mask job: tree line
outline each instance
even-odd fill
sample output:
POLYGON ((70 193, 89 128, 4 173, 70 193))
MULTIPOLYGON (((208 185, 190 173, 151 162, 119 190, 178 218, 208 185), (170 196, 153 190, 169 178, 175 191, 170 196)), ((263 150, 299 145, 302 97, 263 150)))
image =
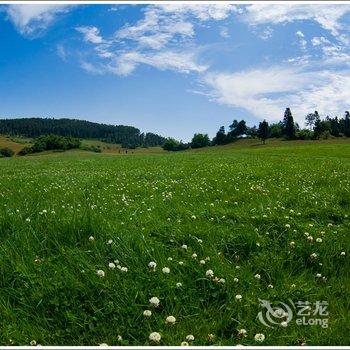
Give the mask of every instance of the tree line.
POLYGON ((258 138, 264 143, 269 138, 282 138, 288 140, 307 140, 326 139, 331 136, 336 137, 350 137, 350 116, 349 111, 346 111, 343 118, 333 117, 328 116, 322 120, 317 111, 308 114, 305 118, 305 123, 308 128, 302 128, 295 122, 290 108, 286 108, 282 121, 269 124, 265 119, 256 126, 248 127, 245 120, 234 120, 230 126, 228 132, 225 131, 225 127, 221 126, 212 141, 207 134, 195 133, 190 143, 184 143, 171 138, 166 139, 163 145, 163 149, 170 151, 179 151, 191 148, 197 148, 209 146, 222 145, 231 143, 242 137, 254 138, 258 138))
POLYGON ((164 144, 165 138, 159 135, 152 133, 141 133, 139 129, 131 126, 117 125, 110 125, 91 122, 82 120, 65 118, 61 119, 47 118, 21 118, 17 119, 0 119, 0 134, 4 134, 12 136, 23 136, 32 138, 36 138, 40 136, 52 134, 66 137, 70 137, 82 139, 94 139, 110 143, 121 144, 123 148, 149 147, 156 146, 160 146, 164 144))

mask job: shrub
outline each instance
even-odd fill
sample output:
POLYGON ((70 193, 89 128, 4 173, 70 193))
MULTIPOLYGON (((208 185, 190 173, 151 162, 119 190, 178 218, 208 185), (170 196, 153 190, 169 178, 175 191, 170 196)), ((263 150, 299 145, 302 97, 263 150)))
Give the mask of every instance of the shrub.
POLYGON ((12 157, 14 155, 14 151, 12 149, 5 147, 7 148, 1 148, 0 151, 0 157, 12 157))

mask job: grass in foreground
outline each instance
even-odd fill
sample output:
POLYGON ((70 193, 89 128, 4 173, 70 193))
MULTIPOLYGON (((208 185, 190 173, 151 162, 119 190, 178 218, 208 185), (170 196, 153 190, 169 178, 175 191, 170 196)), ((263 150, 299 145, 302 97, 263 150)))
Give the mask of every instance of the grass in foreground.
POLYGON ((206 151, 121 157, 79 152, 0 160, 1 173, 0 178, 0 345, 27 345, 33 340, 43 345, 96 345, 102 343, 113 345, 148 345, 150 332, 160 332, 160 345, 180 345, 190 333, 195 337, 191 345, 299 345, 348 345, 350 341, 348 330, 349 318, 349 219, 350 199, 349 162, 350 144, 316 144, 291 147, 285 142, 286 147, 211 148, 206 151), (257 318, 260 307, 259 299, 287 302, 324 300, 328 302, 329 327, 299 326, 292 321, 285 328, 278 325, 273 328, 265 327, 257 318), (149 301, 153 296, 160 299, 159 307, 151 306, 149 301), (257 342, 253 337, 260 332, 266 336, 264 342, 257 342), (174 325, 164 322, 170 314, 177 319, 174 325), (157 264, 155 271, 147 266, 152 260, 157 264), (238 334, 240 328, 248 331, 245 338, 238 334), (149 318, 143 315, 145 309, 153 312, 149 318), (166 266, 171 273, 162 272, 166 266))

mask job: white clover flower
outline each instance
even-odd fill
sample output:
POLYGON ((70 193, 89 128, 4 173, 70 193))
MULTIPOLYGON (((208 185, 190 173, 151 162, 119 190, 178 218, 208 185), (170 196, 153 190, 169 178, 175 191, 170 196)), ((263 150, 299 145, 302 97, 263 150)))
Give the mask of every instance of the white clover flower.
POLYGON ((206 261, 204 260, 200 260, 200 262, 198 262, 202 265, 205 265, 206 263, 206 261))
POLYGON ((174 259, 172 257, 167 257, 169 258, 166 260, 171 261, 174 259))
POLYGON ((237 282, 238 284, 239 280, 238 278, 234 278, 233 280, 236 284, 237 282))
POLYGON ((288 322, 284 321, 282 321, 281 324, 282 327, 286 328, 288 326, 288 322))
POLYGON ((292 284, 291 287, 294 288, 297 286, 294 284, 292 284))
POLYGON ((119 260, 115 259, 117 260, 114 260, 115 265, 116 264, 119 264, 119 260))
POLYGON ((346 254, 343 250, 340 254, 341 256, 345 256, 346 254))
POLYGON ((247 335, 247 333, 246 329, 239 329, 238 332, 238 336, 243 338, 244 337, 248 336, 247 335))
POLYGON ((220 278, 218 282, 224 284, 226 282, 224 278, 220 278))
POLYGON ((108 245, 111 245, 113 242, 112 238, 111 240, 110 238, 107 242, 108 245))
POLYGON ((186 336, 186 340, 189 341, 187 342, 194 341, 195 338, 194 337, 192 334, 190 334, 186 336))
POLYGON ((319 243, 323 242, 322 241, 322 238, 318 237, 317 239, 316 237, 316 242, 319 243))
POLYGON ((153 306, 158 307, 160 302, 160 300, 156 297, 151 297, 153 298, 149 299, 150 304, 153 306))
POLYGON ((295 248, 295 242, 293 241, 290 242, 290 247, 293 248, 295 248))
POLYGON ((24 221, 29 222, 31 221, 30 218, 25 218, 27 219, 24 221))
POLYGON ((308 242, 312 243, 313 241, 313 237, 312 236, 308 236, 307 239, 308 242))
POLYGON ((274 287, 271 283, 270 285, 269 283, 268 288, 273 289, 274 287))
POLYGON ((170 272, 170 268, 166 267, 165 266, 162 270, 163 273, 165 274, 169 274, 170 272))
POLYGON ((291 227, 290 224, 285 224, 285 225, 286 228, 290 228, 291 227))
POLYGON ((193 215, 192 214, 191 219, 195 220, 197 218, 195 217, 197 216, 193 215))
POLYGON ((210 257, 208 255, 205 259, 205 261, 210 261, 210 257))
POLYGON ((181 247, 182 249, 187 250, 188 248, 189 247, 185 244, 184 243, 181 247))
POLYGON ((117 339, 119 342, 122 341, 122 337, 123 336, 119 335, 118 334, 117 339))
POLYGON ((176 287, 178 288, 182 287, 182 283, 181 282, 177 282, 179 283, 176 283, 176 287))
POLYGON ((146 317, 150 317, 152 314, 151 310, 144 310, 143 315, 146 317))
POLYGON ((181 341, 181 346, 189 346, 189 343, 185 341, 183 341, 182 343, 181 341))
POLYGON ((116 265, 112 262, 111 261, 108 265, 109 268, 111 269, 115 269, 116 265))
POLYGON ((213 270, 210 269, 206 271, 206 276, 209 277, 214 277, 214 273, 213 270))
POLYGON ((193 259, 196 259, 197 258, 197 254, 195 253, 193 253, 192 256, 193 259))
POLYGON ((149 336, 149 340, 156 343, 160 342, 161 339, 161 335, 157 332, 152 332, 149 336))
POLYGON ((322 274, 318 273, 316 275, 317 278, 321 278, 322 276, 322 274))
POLYGON ((313 253, 309 256, 313 259, 317 259, 318 255, 315 253, 313 253))
POLYGON ((242 295, 239 295, 239 294, 235 296, 235 299, 239 301, 243 300, 242 299, 242 295))
POLYGON ((179 261, 178 263, 179 265, 183 265, 185 263, 183 261, 179 261))
POLYGON ((128 268, 126 267, 121 267, 120 271, 121 270, 123 272, 128 272, 128 268))
POLYGON ((210 333, 211 334, 208 334, 207 338, 209 342, 213 341, 215 337, 215 335, 210 333))
POLYGON ((98 276, 102 278, 103 277, 105 277, 105 272, 102 270, 97 270, 96 272, 98 276))
POLYGON ((265 339, 265 335, 261 333, 259 333, 254 336, 255 341, 259 342, 263 342, 265 339))
POLYGON ((148 267, 151 269, 155 269, 157 265, 156 262, 152 261, 150 263, 149 261, 148 267))
POLYGON ((30 345, 33 346, 35 346, 37 344, 36 340, 32 340, 31 342, 30 340, 30 345))
POLYGON ((92 236, 90 236, 89 239, 89 241, 94 241, 96 239, 92 236))
POLYGON ((254 276, 255 278, 260 280, 261 279, 261 275, 259 274, 255 274, 254 276))
POLYGON ((238 265, 235 266, 236 269, 240 269, 240 266, 238 265))
POLYGON ((176 318, 173 316, 168 316, 165 321, 167 324, 174 324, 176 322, 176 318))

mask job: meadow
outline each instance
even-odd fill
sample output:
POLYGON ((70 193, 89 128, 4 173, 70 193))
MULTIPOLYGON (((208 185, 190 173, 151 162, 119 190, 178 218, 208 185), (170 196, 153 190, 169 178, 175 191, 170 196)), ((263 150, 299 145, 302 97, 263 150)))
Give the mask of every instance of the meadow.
POLYGON ((271 142, 264 146, 249 144, 219 147, 175 153, 131 154, 124 156, 77 151, 0 159, 0 345, 181 345, 350 345, 350 299, 349 227, 350 201, 350 142, 332 141, 308 142, 271 142), (327 301, 328 328, 317 325, 297 325, 294 319, 286 323, 286 315, 270 328, 261 323, 257 316, 262 309, 259 299, 279 303, 310 302, 311 314, 315 313, 314 302, 327 301))

